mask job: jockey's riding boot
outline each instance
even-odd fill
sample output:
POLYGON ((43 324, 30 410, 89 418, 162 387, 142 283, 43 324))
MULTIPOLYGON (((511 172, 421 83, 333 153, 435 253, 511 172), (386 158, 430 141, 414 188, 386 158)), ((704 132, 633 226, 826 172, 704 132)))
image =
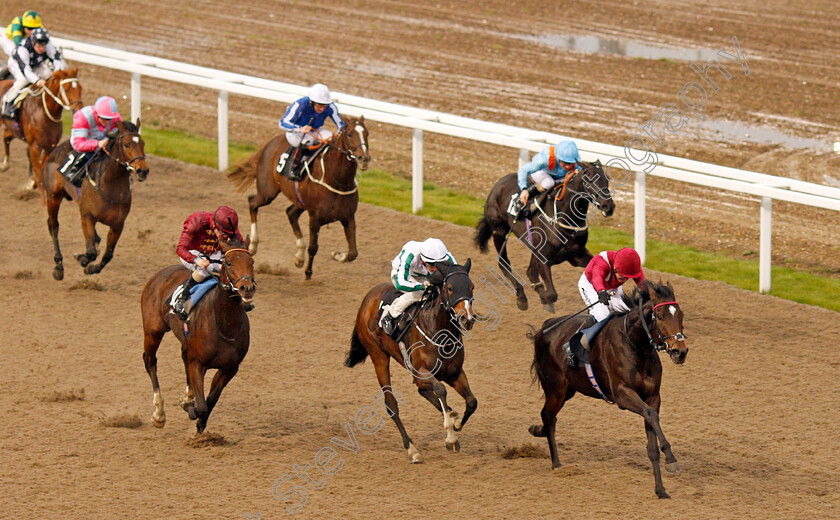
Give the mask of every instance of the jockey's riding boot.
POLYGON ((14 113, 13 105, 13 101, 9 101, 4 104, 2 111, 2 118, 14 119, 15 114, 14 113))
POLYGON ((572 349, 572 342, 575 342, 576 345, 580 343, 581 332, 577 332, 566 342, 561 346, 567 358, 568 365, 574 367, 576 362, 572 349))
POLYGON ((305 150, 303 144, 294 149, 292 158, 292 162, 290 174, 290 180, 300 180, 302 177, 301 172, 299 171, 302 160, 305 154, 305 150))
POLYGON ((187 280, 177 287, 173 294, 172 305, 173 312, 183 320, 187 319, 187 314, 185 307, 186 302, 189 297, 191 288, 198 284, 198 283, 191 275, 187 280))
POLYGON ((396 318, 392 317, 386 309, 383 313, 379 323, 380 327, 387 335, 392 336, 396 329, 396 318))

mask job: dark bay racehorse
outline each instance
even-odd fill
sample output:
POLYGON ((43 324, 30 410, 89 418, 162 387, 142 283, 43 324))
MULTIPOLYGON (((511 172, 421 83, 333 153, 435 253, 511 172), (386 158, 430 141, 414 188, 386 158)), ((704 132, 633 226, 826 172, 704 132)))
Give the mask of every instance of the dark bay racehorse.
MULTIPOLYGON (((659 417, 662 368, 658 352, 665 351, 674 363, 680 365, 684 363, 688 352, 683 335, 683 313, 675 299, 672 286, 646 282, 636 289, 632 298, 625 294, 624 300, 630 310, 612 317, 595 339, 590 351, 591 367, 596 382, 606 398, 612 400, 619 408, 629 410, 644 417, 647 440, 647 454, 653 466, 656 493, 659 498, 670 498, 662 484, 659 449, 666 455, 665 467, 671 474, 680 471, 680 467, 661 429, 659 417)), ((544 323, 542 329, 533 334, 534 358, 532 365, 532 375, 545 392, 545 404, 541 412, 542 424, 531 426, 529 430, 536 437, 547 437, 553 468, 561 467, 555 442, 556 416, 565 403, 577 392, 590 397, 601 398, 582 365, 576 368, 569 367, 562 346, 590 316, 578 316, 564 322, 562 318, 551 318, 544 323)))
POLYGON ((252 254, 256 253, 258 243, 257 218, 259 208, 270 204, 281 192, 293 203, 285 209, 296 238, 295 266, 303 267, 306 247, 298 220, 304 210, 309 214, 310 241, 308 251, 309 258, 305 271, 306 280, 311 278, 313 261, 318 249, 318 237, 321 226, 338 220, 343 226, 348 244, 349 252, 333 252, 332 257, 337 261, 352 262, 358 255, 355 230, 355 214, 358 204, 358 194, 355 179, 357 166, 363 171, 367 169, 370 158, 368 143, 368 135, 363 116, 357 119, 344 119, 346 127, 326 143, 327 150, 310 164, 311 173, 298 183, 276 174, 275 169, 282 154, 286 151, 288 144, 284 135, 278 135, 267 142, 257 153, 227 175, 238 191, 245 191, 256 178, 257 193, 248 197, 251 221, 250 233, 252 254))
POLYGON ((130 177, 133 172, 140 181, 144 181, 149 172, 144 153, 144 143, 138 132, 141 125, 139 119, 136 126, 130 122, 118 122, 116 132, 104 148, 97 151, 98 156, 90 161, 88 177, 82 181, 81 188, 77 188, 65 180, 58 169, 64 163, 71 148, 69 141, 65 141, 54 150, 43 170, 42 196, 45 197, 48 214, 48 225, 54 244, 56 265, 52 276, 57 280, 62 280, 64 276, 63 260, 58 239, 59 224, 58 219, 59 208, 64 199, 77 201, 79 208, 86 245, 86 253, 74 255, 87 274, 97 274, 111 260, 131 207, 132 198, 130 177), (91 263, 97 258, 100 239, 94 226, 100 222, 109 227, 106 249, 99 264, 91 263))
POLYGON ((608 178, 599 161, 592 163, 581 163, 582 170, 567 178, 567 183, 557 185, 549 194, 542 196, 542 203, 529 221, 521 218, 516 220, 506 212, 512 195, 519 192, 515 173, 505 176, 491 190, 484 209, 484 218, 480 219, 476 227, 475 242, 482 252, 486 252, 488 241, 492 236, 498 255, 498 263, 501 270, 515 288, 518 309, 527 310, 528 304, 520 276, 514 273, 507 255, 508 234, 512 231, 532 254, 527 276, 546 310, 553 313, 557 295, 551 276, 551 267, 565 261, 577 267, 585 267, 593 256, 586 248, 589 224, 587 218, 590 203, 594 204, 605 216, 611 216, 615 208, 611 195, 608 178))
POLYGON ((171 330, 181 343, 181 350, 188 384, 180 404, 196 423, 198 434, 205 429, 207 420, 223 389, 235 375, 249 348, 250 334, 249 320, 243 306, 252 301, 256 290, 253 259, 248 250, 248 238, 243 244, 235 239, 220 244, 224 253, 218 278, 219 284, 208 291, 192 310, 186 323, 170 312, 169 301, 175 288, 190 276, 190 271, 182 265, 173 265, 158 272, 148 281, 142 293, 141 301, 144 335, 144 363, 152 383, 154 411, 151 420, 156 427, 164 427, 166 419, 163 400, 158 381, 156 352, 165 333, 171 330), (206 399, 204 393, 204 377, 208 369, 217 369, 206 399))
MULTIPOLYGON (((470 389, 466 374, 463 370, 464 354, 461 330, 471 330, 476 318, 472 306, 474 286, 468 275, 472 263, 469 259, 465 265, 441 264, 439 285, 432 285, 424 296, 424 304, 399 345, 378 326, 378 309, 384 293, 395 290, 391 284, 380 284, 371 289, 364 298, 358 312, 349 350, 346 357, 345 366, 352 367, 371 357, 387 408, 401 435, 411 463, 420 463, 423 459, 402 424, 396 399, 391 388, 390 363, 391 358, 411 372, 419 393, 442 413, 446 435, 445 444, 448 451, 460 451, 457 434, 477 407, 477 401, 470 389), (443 383, 447 383, 465 399, 465 413, 460 417, 446 402, 447 393, 443 383)), ((417 312, 413 306, 407 312, 417 312)))
MULTIPOLYGON (((62 117, 62 110, 68 110, 72 112, 82 107, 82 87, 77 78, 78 69, 74 67, 60 71, 55 71, 47 81, 44 89, 24 99, 19 110, 19 123, 21 131, 29 149, 30 177, 39 174, 47 158, 59 142, 63 132, 62 117)), ((22 136, 16 132, 12 121, 4 118, 4 158, 0 166, 0 172, 9 169, 9 155, 10 141, 22 136)), ((0 97, 13 85, 14 80, 0 82, 0 97)), ((33 84, 30 89, 35 89, 33 84)))

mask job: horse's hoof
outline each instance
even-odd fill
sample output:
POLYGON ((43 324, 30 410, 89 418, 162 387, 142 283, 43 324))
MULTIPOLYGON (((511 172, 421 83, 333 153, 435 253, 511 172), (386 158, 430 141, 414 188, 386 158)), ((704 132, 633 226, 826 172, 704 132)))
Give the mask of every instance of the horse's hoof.
POLYGON ((161 421, 157 420, 154 415, 152 415, 151 420, 152 424, 156 427, 158 428, 162 428, 165 426, 166 420, 165 416, 164 415, 161 421))
POLYGON ((196 422, 197 434, 202 434, 206 427, 206 422, 200 420, 196 422))
POLYGON ((253 242, 251 242, 248 248, 249 253, 253 256, 254 255, 257 253, 257 244, 253 242))
POLYGON ((536 437, 545 437, 545 434, 543 430, 543 426, 541 425, 531 425, 528 430, 530 434, 536 437))
POLYGON ((555 309, 555 305, 552 303, 548 303, 550 304, 543 304, 543 307, 545 311, 552 314, 556 312, 555 309))
POLYGON ((59 281, 63 280, 64 276, 64 272, 63 268, 55 268, 52 274, 53 278, 58 281, 59 281))
POLYGON ((347 258, 348 254, 347 252, 332 252, 332 258, 336 261, 341 262, 345 262, 347 258))
POLYGON ((310 272, 306 272, 305 275, 305 280, 311 280, 312 276, 312 273, 310 272))
POLYGON ((294 259, 294 263, 297 268, 302 268, 304 264, 304 260, 301 258, 295 257, 294 259))
POLYGON ((517 298, 516 304, 518 309, 524 311, 528 309, 528 303, 527 299, 523 298, 517 298))
POLYGON ((664 490, 658 491, 656 493, 659 499, 669 499, 671 498, 669 494, 663 489, 664 490))
POLYGON ((562 464, 559 462, 554 463, 553 461, 552 466, 552 470, 554 470, 558 469, 562 467, 562 464))
POLYGON ((453 452, 460 452, 460 442, 457 440, 453 443, 446 442, 446 447, 447 451, 453 452))
POLYGON ((101 270, 102 269, 93 264, 88 264, 84 269, 84 273, 88 275, 98 274, 101 270))
POLYGON ((8 163, 2 163, 4 164, 0 164, 0 172, 4 172, 8 170, 10 166, 10 164, 8 163))
POLYGON ((421 457, 420 453, 411 441, 408 448, 408 453, 411 464, 416 464, 423 463, 422 455, 421 457))
POLYGON ((681 467, 679 463, 679 462, 674 461, 676 462, 670 463, 666 463, 665 466, 666 471, 670 474, 676 474, 680 472, 681 471, 681 467))
POLYGON ((34 191, 37 189, 37 184, 35 180, 31 179, 25 184, 24 188, 25 190, 34 191))
POLYGON ((79 263, 82 267, 86 267, 90 262, 89 258, 88 258, 87 254, 78 254, 74 255, 74 257, 79 263))
POLYGON ((532 286, 533 290, 539 293, 541 291, 545 289, 543 282, 539 282, 532 284, 532 286))

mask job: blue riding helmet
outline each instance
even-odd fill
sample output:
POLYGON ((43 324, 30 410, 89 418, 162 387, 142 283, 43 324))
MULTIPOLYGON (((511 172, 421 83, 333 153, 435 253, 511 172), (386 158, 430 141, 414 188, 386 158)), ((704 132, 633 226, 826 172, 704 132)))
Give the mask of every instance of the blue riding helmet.
POLYGON ((555 156, 557 160, 566 163, 577 163, 582 161, 576 144, 570 140, 559 142, 555 149, 555 156))

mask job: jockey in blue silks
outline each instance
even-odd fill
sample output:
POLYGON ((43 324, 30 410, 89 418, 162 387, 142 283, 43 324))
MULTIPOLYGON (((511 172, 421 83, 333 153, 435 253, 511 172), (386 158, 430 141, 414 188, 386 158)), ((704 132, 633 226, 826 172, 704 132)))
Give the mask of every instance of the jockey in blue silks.
POLYGON ((319 83, 312 86, 308 96, 299 99, 289 106, 279 123, 280 128, 286 131, 286 138, 290 145, 289 150, 285 154, 293 159, 292 170, 295 170, 303 155, 306 147, 316 142, 316 138, 325 141, 333 135, 331 131, 323 128, 327 119, 331 119, 340 133, 345 125, 336 106, 332 101, 330 92, 327 86, 319 83))
POLYGON ((564 140, 553 146, 548 146, 535 155, 531 161, 519 168, 517 175, 517 181, 520 191, 518 203, 516 209, 516 215, 527 205, 529 198, 540 192, 551 190, 556 183, 562 181, 577 168, 577 164, 581 162, 580 154, 575 143, 570 140, 564 140), (529 174, 534 183, 531 187, 527 187, 527 181, 529 174))

